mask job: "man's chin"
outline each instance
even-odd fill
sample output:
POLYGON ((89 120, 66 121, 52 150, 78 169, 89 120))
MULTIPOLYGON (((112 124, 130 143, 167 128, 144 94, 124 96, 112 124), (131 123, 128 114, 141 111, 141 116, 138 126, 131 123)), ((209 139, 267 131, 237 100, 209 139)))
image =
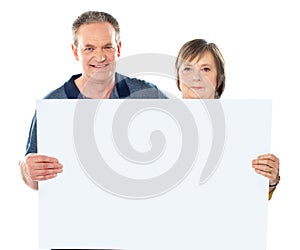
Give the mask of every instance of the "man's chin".
POLYGON ((91 80, 99 80, 104 81, 110 79, 113 75, 114 74, 112 70, 99 70, 95 72, 94 72, 92 76, 91 75, 91 80))

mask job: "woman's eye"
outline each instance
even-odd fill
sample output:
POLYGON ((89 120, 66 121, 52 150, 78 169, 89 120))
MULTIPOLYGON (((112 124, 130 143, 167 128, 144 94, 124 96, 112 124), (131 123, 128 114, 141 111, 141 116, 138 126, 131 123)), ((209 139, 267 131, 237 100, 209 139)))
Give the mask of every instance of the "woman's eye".
POLYGON ((192 69, 191 67, 185 67, 184 66, 183 71, 187 71, 186 72, 193 70, 192 69))
POLYGON ((211 71, 210 70, 210 68, 206 67, 202 69, 202 71, 207 72, 211 71))

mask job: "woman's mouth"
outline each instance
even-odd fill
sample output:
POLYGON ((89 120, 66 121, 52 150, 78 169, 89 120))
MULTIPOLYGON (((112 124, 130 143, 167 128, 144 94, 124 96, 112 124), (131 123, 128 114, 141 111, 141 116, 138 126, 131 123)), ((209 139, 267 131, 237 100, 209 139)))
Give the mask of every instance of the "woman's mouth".
POLYGON ((204 87, 200 86, 191 86, 190 88, 197 90, 204 89, 204 87))

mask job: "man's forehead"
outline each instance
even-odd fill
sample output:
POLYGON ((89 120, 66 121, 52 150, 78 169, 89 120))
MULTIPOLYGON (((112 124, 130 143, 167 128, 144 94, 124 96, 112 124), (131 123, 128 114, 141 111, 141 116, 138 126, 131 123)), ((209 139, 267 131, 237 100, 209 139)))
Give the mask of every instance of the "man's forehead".
POLYGON ((86 46, 87 45, 92 45, 96 46, 110 44, 115 44, 116 42, 115 34, 99 34, 91 33, 93 34, 83 35, 78 35, 77 40, 78 40, 78 44, 86 46))
POLYGON ((115 30, 111 24, 104 22, 106 23, 100 23, 84 24, 80 26, 77 32, 77 37, 83 40, 89 39, 96 40, 105 40, 114 39, 116 35, 116 34, 115 30))

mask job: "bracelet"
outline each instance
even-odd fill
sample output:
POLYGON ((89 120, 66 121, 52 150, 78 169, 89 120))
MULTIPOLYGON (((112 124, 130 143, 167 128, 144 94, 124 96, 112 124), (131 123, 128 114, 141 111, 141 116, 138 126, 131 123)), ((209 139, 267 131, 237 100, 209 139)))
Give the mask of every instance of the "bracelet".
POLYGON ((275 187, 279 184, 280 180, 280 176, 278 176, 278 180, 275 184, 271 184, 271 186, 269 183, 269 187, 275 187))

